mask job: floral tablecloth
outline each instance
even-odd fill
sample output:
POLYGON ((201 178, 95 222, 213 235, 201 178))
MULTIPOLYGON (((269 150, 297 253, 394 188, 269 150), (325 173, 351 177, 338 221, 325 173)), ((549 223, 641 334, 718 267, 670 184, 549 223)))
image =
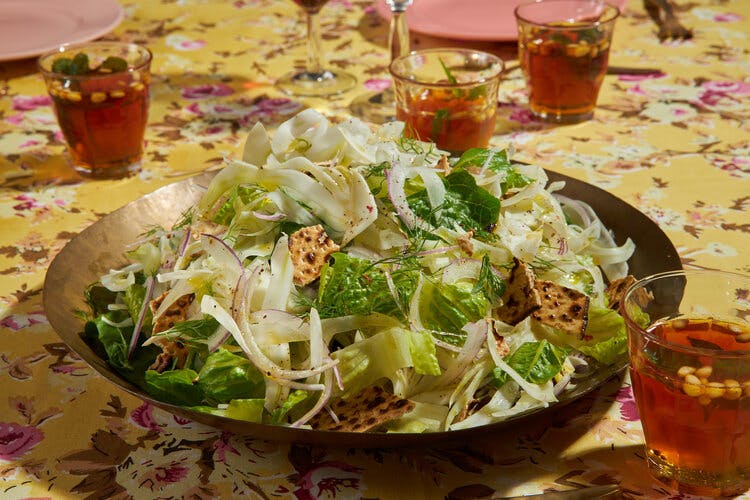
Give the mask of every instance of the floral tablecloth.
MULTIPOLYGON (((325 47, 330 63, 358 75, 358 88, 333 99, 290 100, 274 90, 274 79, 305 60, 303 13, 287 0, 238 0, 220 3, 208 0, 124 1, 125 19, 107 38, 146 44, 154 53, 150 116, 143 170, 136 176, 116 181, 90 181, 73 173, 41 79, 32 61, 0 61, 0 498, 156 498, 249 496, 253 498, 467 498, 535 493, 618 482, 627 498, 668 498, 677 494, 647 477, 642 448, 642 433, 627 376, 609 381, 602 389, 543 420, 534 420, 501 433, 458 444, 393 450, 332 448, 274 443, 232 434, 181 419, 135 399, 105 380, 67 349, 48 324, 42 306, 41 290, 47 266, 68 240, 106 213, 160 186, 220 165, 223 155, 236 155, 248 130, 258 120, 272 126, 309 105, 331 116, 345 116, 349 101, 363 92, 387 86, 387 28, 369 0, 332 0, 321 12, 325 47)), ((510 72, 502 86, 496 144, 514 143, 518 157, 601 186, 643 211, 661 226, 677 247, 684 266, 750 272, 750 57, 750 4, 744 0, 677 0, 679 17, 696 32, 692 41, 660 43, 640 1, 631 0, 617 23, 610 64, 660 68, 662 73, 649 76, 606 76, 594 120, 573 126, 549 126, 531 120, 519 71, 510 72)), ((513 46, 483 42, 479 47, 513 57, 513 46)), ((413 47, 454 43, 412 34, 413 47)))

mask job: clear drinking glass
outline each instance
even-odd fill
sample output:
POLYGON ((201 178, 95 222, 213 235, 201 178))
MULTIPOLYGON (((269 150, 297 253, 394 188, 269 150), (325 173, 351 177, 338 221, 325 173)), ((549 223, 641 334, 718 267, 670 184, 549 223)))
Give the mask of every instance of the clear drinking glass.
POLYGON ((307 23, 307 62, 305 71, 288 73, 276 81, 276 86, 285 93, 296 96, 325 96, 338 94, 349 90, 355 86, 357 80, 353 75, 339 70, 335 71, 323 67, 320 37, 320 26, 318 14, 321 9, 329 0, 292 0, 306 11, 307 23))
POLYGON ((79 45, 65 45, 40 57, 38 65, 46 83, 60 127, 65 139, 76 170, 89 177, 114 178, 130 174, 140 168, 149 106, 149 92, 151 53, 145 48, 131 43, 109 42, 93 42, 79 45))
POLYGON ((389 69, 394 81, 397 119, 406 123, 404 133, 408 137, 436 143, 439 148, 454 154, 459 154, 470 148, 487 146, 494 132, 499 84, 504 65, 501 59, 488 53, 467 49, 444 48, 415 51, 394 60, 389 69))
POLYGON ((635 283, 625 294, 621 308, 628 329, 631 379, 645 438, 647 465, 653 476, 683 493, 710 496, 726 496, 739 494, 750 488, 750 276, 717 271, 681 270, 654 275, 635 283))
POLYGON ((554 123, 575 123, 590 119, 593 115, 600 87, 607 70, 610 45, 615 22, 620 13, 617 7, 598 0, 539 0, 519 5, 515 10, 518 29, 519 61, 527 82, 530 110, 537 118, 554 123))
MULTIPOLYGON (((373 123, 383 123, 396 120, 395 97, 392 85, 380 92, 371 92, 360 95, 353 100, 350 106, 351 113, 358 117, 373 123)), ((389 34, 389 50, 391 62, 397 58, 408 54, 410 42, 408 25, 406 21, 406 10, 412 4, 414 0, 385 0, 391 11, 389 34)))

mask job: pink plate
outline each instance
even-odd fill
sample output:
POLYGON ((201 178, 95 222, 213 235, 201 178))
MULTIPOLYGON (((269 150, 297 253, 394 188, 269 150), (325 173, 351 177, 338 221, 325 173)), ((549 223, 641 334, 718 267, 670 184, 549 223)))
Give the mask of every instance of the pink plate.
POLYGON ((92 40, 109 32, 120 23, 123 17, 123 9, 116 0, 0 0, 0 61, 4 61, 37 56, 66 43, 77 43, 92 40))
MULTIPOLYGON (((414 0, 413 4, 407 11, 406 16, 410 31, 433 36, 463 40, 494 41, 517 41, 517 29, 514 13, 515 6, 527 0, 414 0)), ((385 19, 390 19, 390 11, 384 0, 376 0, 376 10, 385 19)), ((609 0, 622 11, 627 0, 609 0)))

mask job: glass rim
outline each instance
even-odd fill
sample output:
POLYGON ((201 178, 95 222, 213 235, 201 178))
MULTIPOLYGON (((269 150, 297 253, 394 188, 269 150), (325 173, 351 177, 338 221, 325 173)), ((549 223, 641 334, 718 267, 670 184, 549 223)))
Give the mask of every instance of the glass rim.
POLYGON ((70 43, 62 44, 54 49, 44 53, 37 58, 37 67, 44 77, 63 78, 67 80, 78 80, 104 78, 108 78, 119 73, 131 73, 136 71, 140 71, 149 66, 153 58, 153 54, 150 49, 142 45, 130 42, 110 41, 90 41, 92 42, 70 43), (55 55, 82 49, 88 47, 135 47, 142 55, 142 61, 132 65, 128 64, 127 70, 104 74, 94 74, 72 75, 64 73, 60 73, 48 70, 43 66, 43 62, 55 55))
POLYGON ((635 330, 640 335, 649 340, 672 350, 700 356, 706 356, 714 358, 737 357, 750 357, 750 350, 726 350, 718 351, 714 349, 676 344, 658 336, 643 328, 634 321, 628 313, 626 305, 632 294, 650 284, 662 279, 682 276, 687 279, 691 275, 709 276, 713 275, 745 280, 750 284, 750 275, 721 270, 705 269, 684 269, 666 271, 647 276, 638 280, 628 288, 622 298, 619 311, 625 322, 628 336, 631 330, 635 330))
POLYGON ((568 31, 576 31, 590 29, 598 26, 613 23, 621 15, 621 11, 617 6, 605 1, 600 1, 594 2, 583 0, 531 0, 518 5, 514 9, 514 15, 517 21, 530 25, 552 29, 556 29, 568 31), (548 3, 575 2, 586 1, 586 3, 596 3, 606 8, 605 14, 606 18, 587 23, 583 26, 550 26, 550 24, 531 20, 519 13, 521 9, 531 5, 548 3))
POLYGON ((432 48, 413 51, 407 54, 395 58, 389 65, 388 70, 392 77, 397 80, 434 88, 467 88, 486 83, 493 80, 498 79, 505 69, 505 63, 501 58, 493 54, 479 50, 456 48, 432 48), (468 54, 477 54, 490 60, 492 65, 497 65, 497 69, 486 76, 467 82, 459 82, 455 83, 447 82, 437 82, 427 81, 414 77, 410 77, 396 71, 394 68, 396 64, 411 58, 429 54, 441 53, 468 54))

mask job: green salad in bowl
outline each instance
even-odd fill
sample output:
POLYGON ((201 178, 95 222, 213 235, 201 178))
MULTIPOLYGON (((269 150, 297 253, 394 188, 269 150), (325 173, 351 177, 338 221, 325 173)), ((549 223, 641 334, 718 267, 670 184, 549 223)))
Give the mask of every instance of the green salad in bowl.
POLYGON ((249 133, 242 159, 229 159, 209 184, 200 201, 169 228, 153 227, 124 251, 130 264, 111 270, 85 291, 89 307, 84 336, 119 374, 159 401, 229 418, 284 426, 354 432, 437 432, 487 425, 552 403, 598 367, 620 361, 626 352, 626 332, 616 305, 629 280, 627 262, 636 247, 629 239, 619 247, 589 205, 560 195, 561 182, 550 182, 543 168, 513 162, 507 149, 472 149, 453 159, 430 143, 403 138, 403 123, 394 122, 372 129, 355 119, 333 124, 314 110, 305 110, 280 126, 271 137, 260 123, 249 133))

